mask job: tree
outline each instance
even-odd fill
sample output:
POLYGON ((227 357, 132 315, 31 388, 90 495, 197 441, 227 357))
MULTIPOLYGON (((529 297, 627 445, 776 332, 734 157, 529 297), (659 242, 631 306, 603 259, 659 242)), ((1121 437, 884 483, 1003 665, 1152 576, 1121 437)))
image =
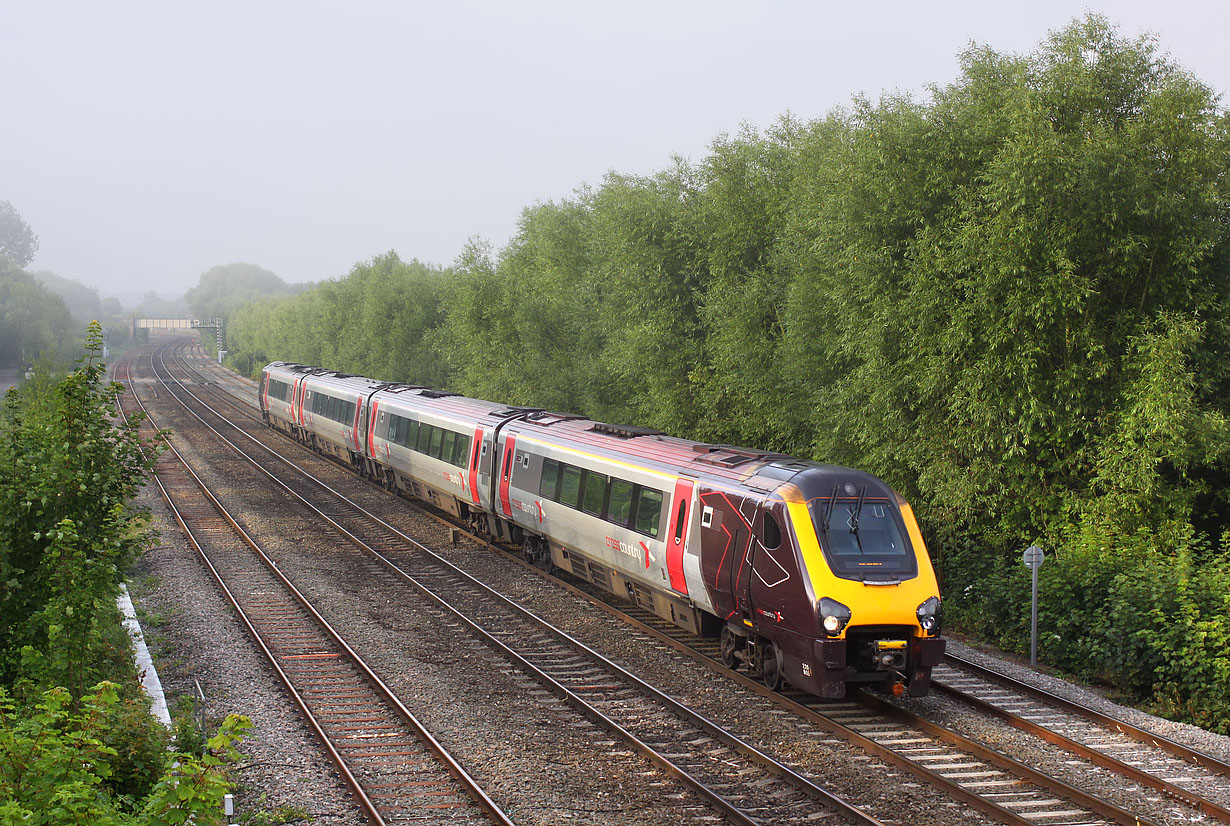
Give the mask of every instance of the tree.
POLYGON ((290 294, 294 291, 275 274, 261 267, 246 263, 233 263, 214 267, 202 274, 197 285, 188 291, 184 298, 192 314, 199 318, 228 317, 238 308, 261 298, 290 294))
POLYGON ((0 684, 10 684, 22 673, 45 685, 64 685, 79 696, 98 679, 100 628, 115 611, 115 596, 129 564, 149 540, 146 513, 126 504, 144 483, 153 461, 153 451, 141 452, 149 444, 138 435, 139 415, 118 426, 110 422, 121 385, 103 382, 104 367, 97 358, 101 349, 100 327, 92 322, 87 353, 80 367, 55 386, 46 376, 8 394, 0 421, 0 684))
POLYGON ((39 245, 39 239, 8 200, 0 202, 0 257, 5 257, 19 269, 23 269, 35 258, 39 245))
POLYGON ((209 739, 205 755, 161 752, 157 756, 155 781, 137 789, 123 783, 116 770, 124 759, 109 743, 122 705, 115 685, 103 682, 82 698, 74 698, 61 687, 45 691, 33 709, 20 709, 0 688, 0 823, 33 826, 57 826, 70 823, 97 826, 164 826, 189 823, 204 826, 225 825, 221 802, 231 786, 226 777, 227 766, 242 757, 237 748, 251 724, 246 716, 229 715, 214 736, 209 739))
POLYGON ((0 365, 26 367, 41 358, 68 361, 72 356, 72 349, 80 341, 74 333, 70 315, 62 300, 49 292, 4 257, 0 257, 0 365))
POLYGON ((88 286, 76 280, 61 277, 52 272, 43 270, 31 272, 31 276, 50 292, 62 299, 73 319, 84 324, 101 318, 100 300, 97 288, 88 286))

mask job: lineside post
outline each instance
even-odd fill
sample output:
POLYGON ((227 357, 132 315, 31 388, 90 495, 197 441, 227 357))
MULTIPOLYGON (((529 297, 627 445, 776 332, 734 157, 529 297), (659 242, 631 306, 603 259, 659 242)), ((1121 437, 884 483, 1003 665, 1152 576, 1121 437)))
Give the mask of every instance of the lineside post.
POLYGON ((1032 545, 1023 553, 1023 562, 1031 568, 1032 584, 1031 607, 1031 667, 1037 667, 1037 625, 1038 603, 1038 570, 1045 557, 1043 550, 1038 546, 1032 545))

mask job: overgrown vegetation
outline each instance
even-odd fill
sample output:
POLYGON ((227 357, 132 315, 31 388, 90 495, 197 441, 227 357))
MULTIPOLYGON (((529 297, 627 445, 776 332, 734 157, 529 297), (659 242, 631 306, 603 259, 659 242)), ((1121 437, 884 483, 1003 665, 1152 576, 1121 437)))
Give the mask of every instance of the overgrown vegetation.
POLYGON ((1052 552, 1042 571, 1041 656, 1073 673, 1105 679, 1164 711, 1230 732, 1230 541, 1227 537, 1230 376, 1227 180, 1228 120, 1216 94, 1145 39, 1126 40, 1102 17, 1090 16, 1056 32, 1028 56, 975 47, 962 54, 960 79, 921 100, 900 96, 863 100, 812 123, 786 118, 767 132, 720 137, 698 163, 679 162, 649 178, 610 174, 601 186, 525 210, 515 239, 498 254, 476 242, 444 273, 385 256, 297 299, 259 304, 235 315, 230 332, 237 365, 252 373, 267 359, 298 360, 385 378, 439 385, 499 401, 583 412, 599 419, 639 423, 694 438, 755 445, 875 471, 915 503, 942 571, 952 625, 1018 648, 1026 643, 1028 580, 1019 552, 1036 541, 1052 552))
POLYGON ((150 715, 148 703, 140 692, 128 640, 115 605, 119 587, 130 564, 151 538, 145 513, 129 504, 152 466, 153 446, 138 436, 139 419, 116 425, 110 420, 120 386, 104 382, 99 325, 89 328, 87 354, 77 369, 57 383, 44 373, 6 395, 0 421, 0 822, 32 824, 125 824, 222 823, 220 800, 227 787, 222 765, 235 757, 234 747, 248 724, 241 718, 228 719, 205 755, 168 754, 166 733, 150 715))
POLYGON ((298 360, 306 363, 342 365, 356 373, 441 387, 449 376, 428 338, 442 323, 442 272, 417 262, 404 263, 391 252, 354 267, 347 278, 325 284, 290 299, 269 299, 244 306, 230 318, 227 336, 228 347, 233 351, 230 363, 250 375, 272 360, 298 360))

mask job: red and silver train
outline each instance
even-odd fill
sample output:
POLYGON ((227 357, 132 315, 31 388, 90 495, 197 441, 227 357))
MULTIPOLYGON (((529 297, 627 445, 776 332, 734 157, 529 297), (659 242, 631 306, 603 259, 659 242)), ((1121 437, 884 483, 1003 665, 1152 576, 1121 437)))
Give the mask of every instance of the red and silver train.
POLYGON ((259 390, 261 411, 267 423, 393 490, 421 499, 469 523, 478 532, 519 544, 533 562, 552 565, 630 600, 691 631, 721 637, 722 658, 731 668, 744 664, 774 689, 784 681, 824 698, 843 698, 849 684, 879 684, 920 696, 928 691, 932 667, 942 659, 941 605, 933 569, 911 507, 882 481, 864 472, 761 451, 688 441, 643 428, 614 426, 579 417, 493 403, 421 387, 379 381, 299 364, 276 362, 264 368, 259 390))

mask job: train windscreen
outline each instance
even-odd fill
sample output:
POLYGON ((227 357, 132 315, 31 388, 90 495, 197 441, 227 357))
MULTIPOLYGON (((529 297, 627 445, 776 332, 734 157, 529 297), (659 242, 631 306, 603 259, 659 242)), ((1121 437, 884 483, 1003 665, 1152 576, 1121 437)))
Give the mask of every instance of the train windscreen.
POLYGON ((894 502, 882 500, 868 500, 864 490, 858 497, 833 496, 809 500, 808 506, 821 547, 834 574, 843 578, 867 581, 890 581, 908 579, 918 575, 917 562, 894 502))

